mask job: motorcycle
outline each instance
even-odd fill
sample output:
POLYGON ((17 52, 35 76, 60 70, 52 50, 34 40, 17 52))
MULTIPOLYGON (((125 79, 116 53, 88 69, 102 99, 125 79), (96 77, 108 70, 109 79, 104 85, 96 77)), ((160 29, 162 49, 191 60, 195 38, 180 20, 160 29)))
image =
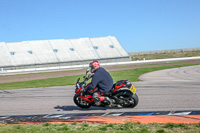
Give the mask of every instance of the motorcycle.
MULTIPOLYGON (((136 93, 136 89, 134 85, 132 84, 127 80, 120 80, 113 84, 113 86, 111 90, 103 96, 110 98, 108 99, 112 100, 112 106, 118 107, 116 106, 120 105, 121 107, 132 108, 133 108, 138 104, 139 100, 139 99, 136 93)), ((107 103, 102 102, 99 104, 97 104, 92 96, 94 92, 97 92, 98 88, 99 87, 96 87, 89 91, 85 92, 85 87, 91 83, 86 84, 86 83, 92 76, 90 73, 88 76, 89 69, 86 70, 86 74, 87 75, 83 76, 83 80, 82 82, 78 82, 80 81, 80 78, 77 79, 75 93, 73 100, 76 105, 82 108, 90 108, 91 106, 106 107, 107 103)))

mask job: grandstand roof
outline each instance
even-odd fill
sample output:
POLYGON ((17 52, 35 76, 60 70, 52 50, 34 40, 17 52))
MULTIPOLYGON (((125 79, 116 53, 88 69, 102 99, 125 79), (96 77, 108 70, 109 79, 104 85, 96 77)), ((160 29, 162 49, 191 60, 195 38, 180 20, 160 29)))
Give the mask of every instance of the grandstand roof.
POLYGON ((112 58, 129 57, 128 53, 124 50, 115 36, 109 36, 105 37, 86 38, 72 39, 68 39, 46 40, 33 41, 11 42, 0 42, 0 65, 1 67, 6 66, 16 66, 36 64, 56 63, 65 62, 82 61, 86 60, 90 60, 107 59, 112 58))

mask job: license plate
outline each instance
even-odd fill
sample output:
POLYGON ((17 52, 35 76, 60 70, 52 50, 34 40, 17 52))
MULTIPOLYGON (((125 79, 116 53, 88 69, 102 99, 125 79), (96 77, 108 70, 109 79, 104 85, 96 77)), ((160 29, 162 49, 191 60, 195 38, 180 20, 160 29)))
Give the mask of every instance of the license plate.
POLYGON ((135 94, 136 93, 136 89, 134 85, 131 85, 130 90, 131 92, 135 94))

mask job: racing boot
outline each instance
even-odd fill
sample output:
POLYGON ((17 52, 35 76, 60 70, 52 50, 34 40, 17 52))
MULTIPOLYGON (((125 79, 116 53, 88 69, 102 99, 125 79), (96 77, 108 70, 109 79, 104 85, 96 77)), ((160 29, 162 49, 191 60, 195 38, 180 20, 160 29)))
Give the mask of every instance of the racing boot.
POLYGON ((104 97, 103 97, 98 93, 97 92, 93 94, 94 102, 96 106, 100 106, 101 105, 101 101, 103 101, 104 97))
POLYGON ((103 101, 105 103, 109 106, 107 107, 112 107, 113 102, 112 99, 108 98, 109 97, 105 97, 103 101))

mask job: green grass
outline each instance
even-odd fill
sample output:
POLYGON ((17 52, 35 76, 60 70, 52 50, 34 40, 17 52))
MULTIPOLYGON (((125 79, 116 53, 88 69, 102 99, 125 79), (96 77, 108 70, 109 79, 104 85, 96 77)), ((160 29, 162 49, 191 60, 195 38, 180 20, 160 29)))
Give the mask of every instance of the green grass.
POLYGON ((28 125, 30 124, 20 125, 0 125, 0 133, 82 133, 80 132, 89 133, 105 133, 103 132, 110 133, 175 133, 199 133, 200 131, 199 123, 195 124, 186 124, 166 123, 167 124, 161 123, 155 123, 143 124, 131 122, 127 122, 124 124, 106 124, 86 123, 80 123, 75 125, 71 123, 52 124, 50 123, 40 124, 28 125))
MULTIPOLYGON (((0 90, 16 89, 25 88, 31 88, 46 87, 57 86, 74 85, 79 77, 81 77, 84 75, 78 75, 74 76, 70 76, 55 78, 43 79, 28 81, 19 82, 5 83, 0 83, 0 90)), ((172 65, 168 66, 152 67, 141 68, 125 70, 117 71, 111 71, 110 73, 114 80, 114 82, 124 79, 124 80, 135 81, 139 81, 138 77, 143 74, 145 73, 154 71, 159 70, 172 68, 188 66, 195 65, 200 65, 200 63, 188 63, 190 64, 172 65)))
MULTIPOLYGON (((188 64, 193 63, 199 61, 197 60, 190 60, 186 61, 175 61, 169 62, 165 61, 167 62, 156 63, 140 64, 136 64, 132 65, 134 64, 127 65, 111 66, 106 66, 103 68, 119 68, 132 67, 136 67, 140 66, 138 67, 144 66, 142 67, 149 66, 158 65, 173 64, 177 63, 184 64, 188 64)), ((4 75, 0 75, 0 77, 12 76, 23 75, 30 75, 35 76, 33 75, 38 74, 53 73, 61 72, 74 71, 81 71, 85 70, 83 71, 87 70, 84 68, 80 68, 82 69, 72 70, 60 70, 54 71, 42 72, 38 72, 36 71, 31 73, 15 74, 4 75)))
POLYGON ((30 88, 45 87, 58 86, 73 85, 77 82, 76 81, 78 78, 84 76, 82 75, 77 75, 75 76, 70 76, 55 78, 43 79, 28 81, 17 82, 7 83, 1 83, 0 86, 0 90, 16 89, 23 88, 30 88))
POLYGON ((33 75, 34 77, 34 74, 38 74, 49 73, 62 72, 73 71, 77 71, 86 70, 82 68, 81 69, 73 70, 58 70, 54 71, 42 72, 37 72, 37 71, 30 73, 16 74, 2 75, 0 75, 0 77, 12 76, 21 75, 33 75))

